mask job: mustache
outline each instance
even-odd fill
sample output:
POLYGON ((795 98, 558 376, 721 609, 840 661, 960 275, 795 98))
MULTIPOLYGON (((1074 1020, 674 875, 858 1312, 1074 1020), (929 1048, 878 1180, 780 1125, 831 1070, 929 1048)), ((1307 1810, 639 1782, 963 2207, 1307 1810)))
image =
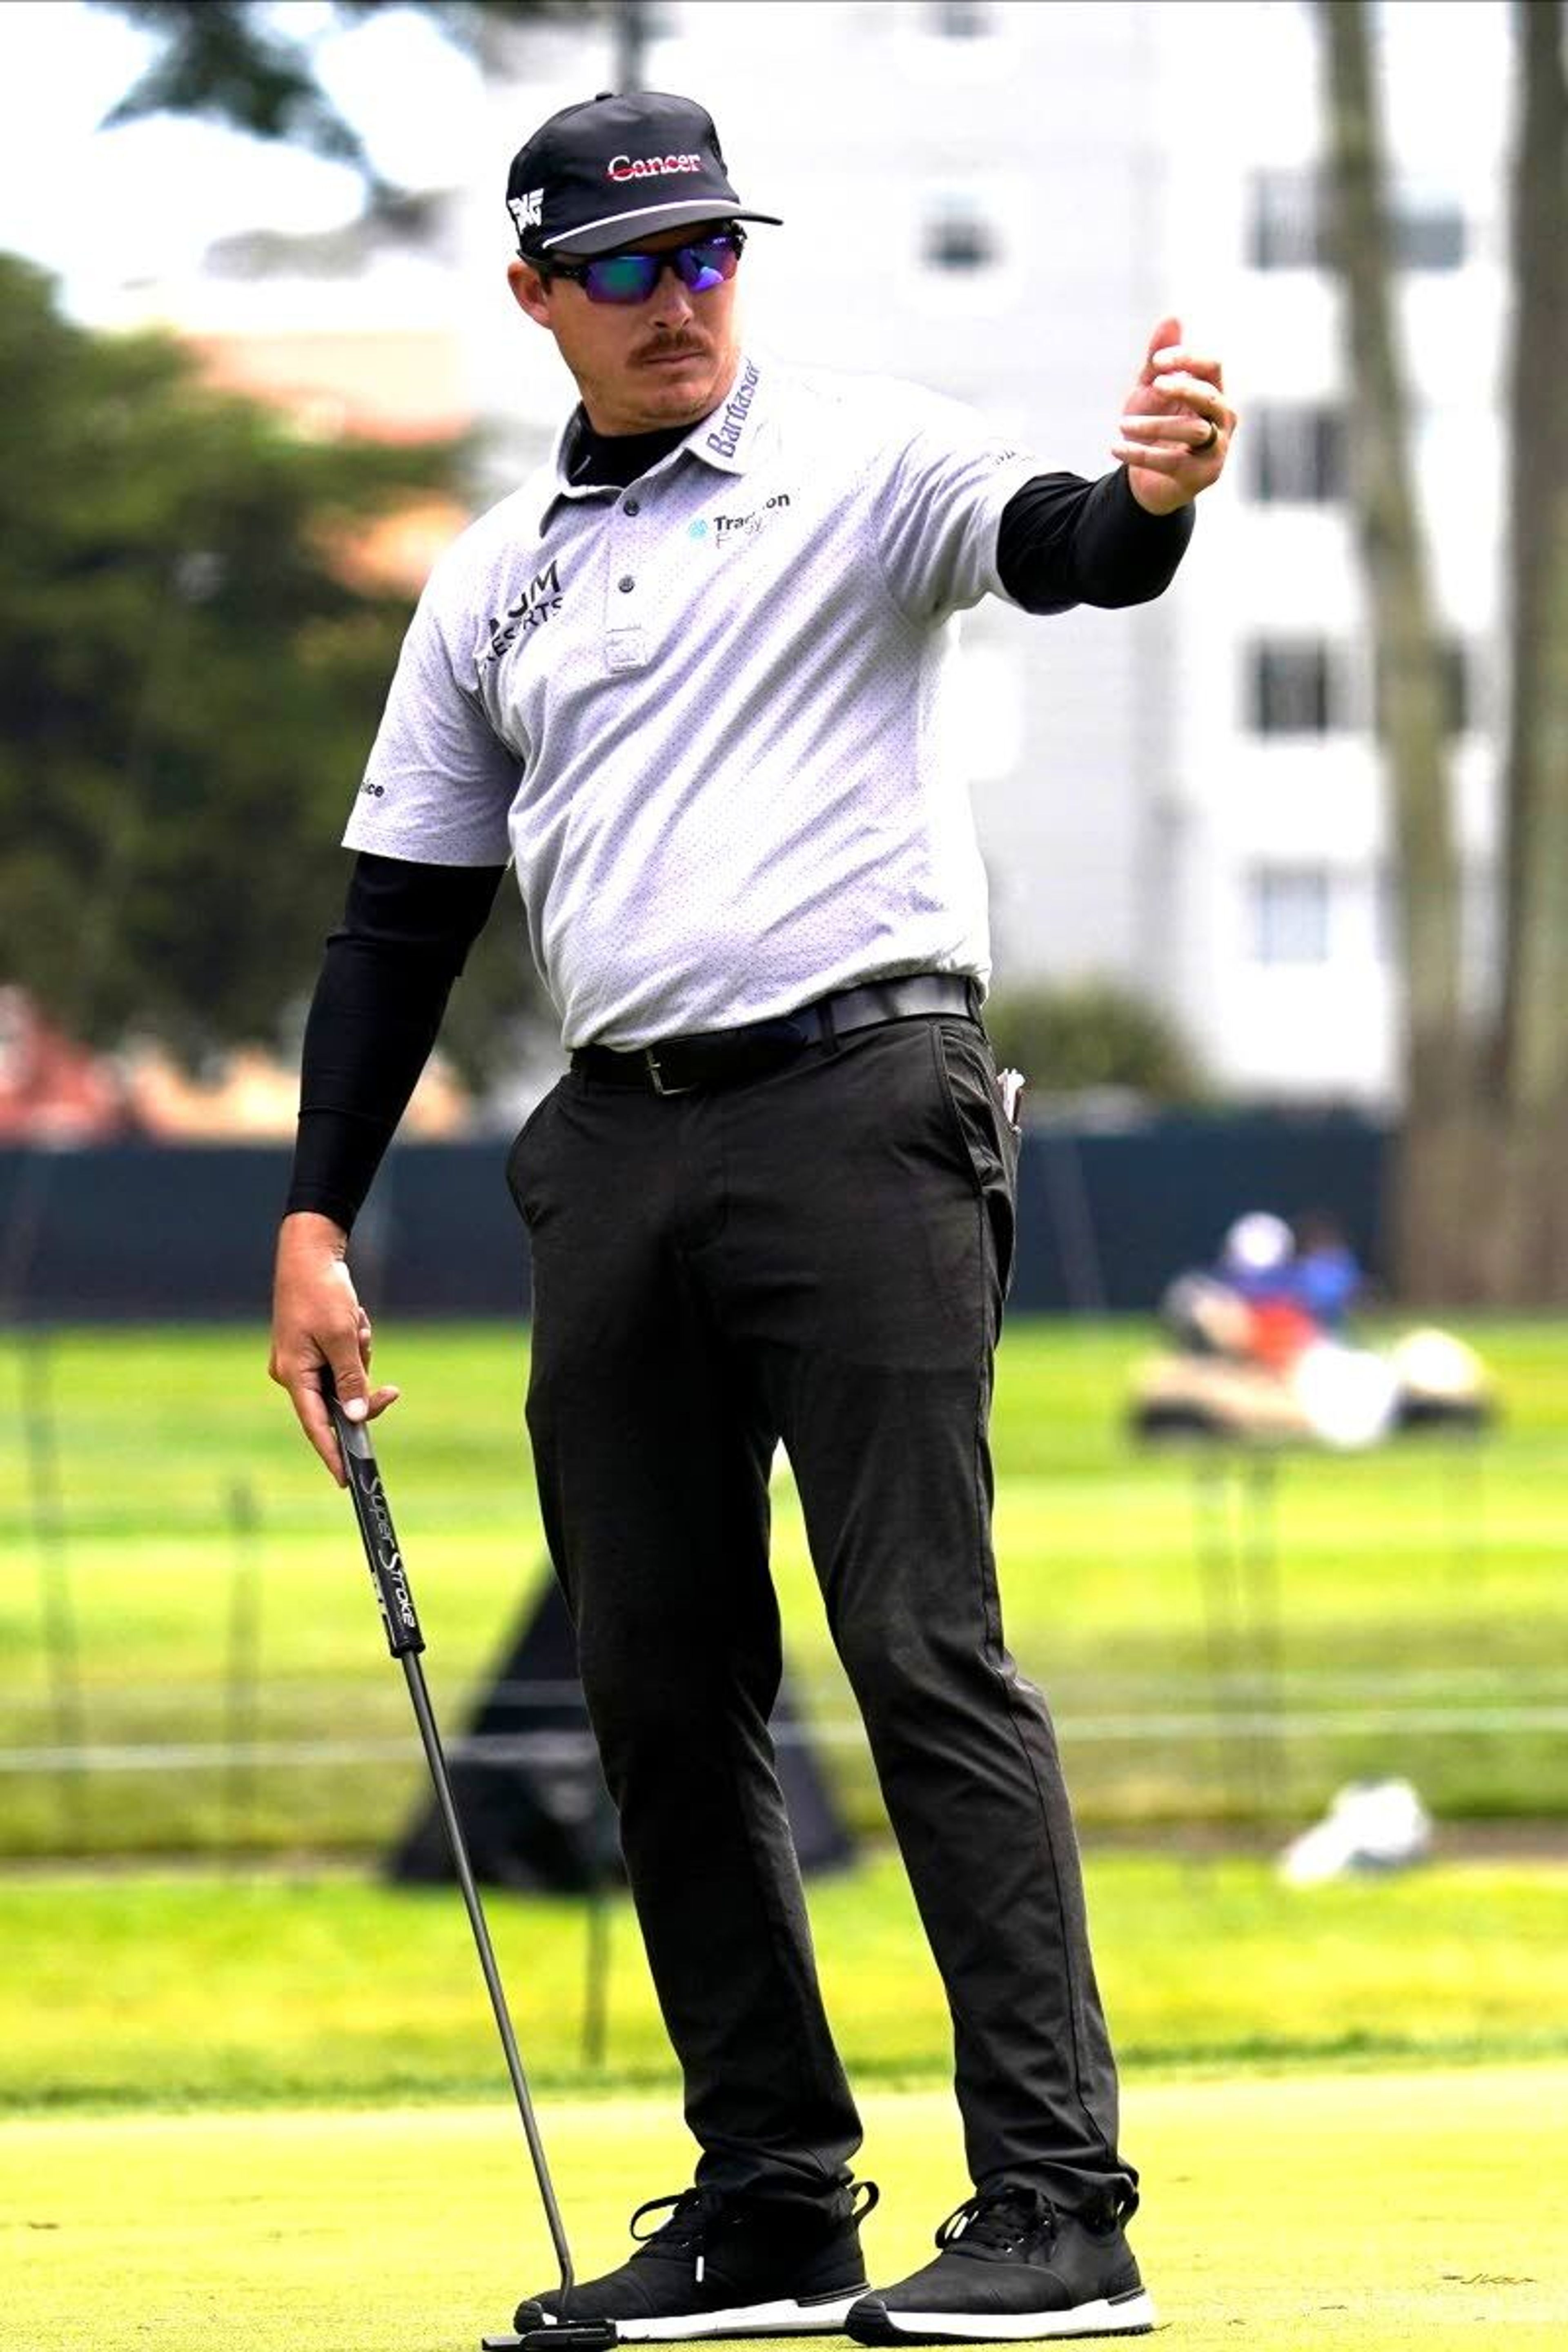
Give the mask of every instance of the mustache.
POLYGON ((636 356, 638 360, 652 358, 663 359, 689 355, 696 357, 707 355, 708 346, 703 340, 686 334, 670 333, 657 336, 640 348, 636 356))

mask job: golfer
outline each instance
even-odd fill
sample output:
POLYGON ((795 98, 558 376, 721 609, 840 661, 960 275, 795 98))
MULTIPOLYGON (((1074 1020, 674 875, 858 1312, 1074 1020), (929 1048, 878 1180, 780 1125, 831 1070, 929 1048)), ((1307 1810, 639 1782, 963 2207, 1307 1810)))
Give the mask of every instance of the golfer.
MULTIPOLYGON (((542 471, 468 529, 437 564, 414 618, 345 839, 358 856, 308 1023, 297 1165, 279 1254, 273 1368, 323 1460, 337 1467, 319 1383, 327 1366, 352 1417, 386 1408, 345 1259, 353 1220, 437 1033, 447 992, 510 865, 572 1066, 516 1139, 508 1178, 531 1244, 534 1307, 528 1416, 548 1546, 575 1620, 584 1683, 698 2157, 693 2184, 645 2208, 637 2252, 574 2303, 636 2339, 845 2330, 864 2343, 1140 2332, 1152 2315, 1124 2234, 1137 2178, 1119 2142, 1115 2069, 1090 1958, 1073 1830, 1048 1715, 1005 1649, 990 1535, 992 1359, 1010 1270, 1018 1138, 980 1018, 989 970, 984 870, 942 722, 954 614, 991 594, 1035 614, 1148 600, 1170 582, 1235 426, 1215 362, 1187 351, 1174 318, 1155 328, 1100 480, 1049 471, 962 407, 911 386, 778 364, 739 338, 750 211, 733 190, 710 116, 687 98, 645 93, 573 105, 543 124, 511 164, 512 294, 526 320, 552 337, 579 395, 542 471), (850 2177, 862 2130, 825 2015, 767 1723, 780 1676, 780 1625, 768 1566, 770 1463, 786 1445, 826 1604, 951 2008, 970 2192, 937 2233, 937 2257, 909 2280, 868 2279, 856 2226, 877 2193, 850 2177)), ((815 258, 874 278, 878 231, 851 222, 815 258)), ((523 2303, 520 2326, 554 2315, 547 2294, 523 2303)))

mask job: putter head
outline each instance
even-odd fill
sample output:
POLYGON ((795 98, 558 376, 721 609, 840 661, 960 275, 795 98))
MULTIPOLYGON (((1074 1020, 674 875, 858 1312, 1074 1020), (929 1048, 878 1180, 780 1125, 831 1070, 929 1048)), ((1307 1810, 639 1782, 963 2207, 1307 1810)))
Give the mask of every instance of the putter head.
POLYGON ((542 2326, 521 2334, 511 2333, 485 2336, 481 2340, 481 2352, 608 2352, 618 2341, 615 2322, 606 2320, 593 2322, 569 2322, 542 2326))

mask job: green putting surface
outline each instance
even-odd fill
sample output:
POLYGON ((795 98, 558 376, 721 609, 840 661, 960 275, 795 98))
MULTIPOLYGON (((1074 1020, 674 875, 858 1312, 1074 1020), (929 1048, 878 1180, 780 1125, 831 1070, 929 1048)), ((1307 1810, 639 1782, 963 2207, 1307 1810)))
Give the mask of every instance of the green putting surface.
MULTIPOLYGON (((0 2126, 0 2337, 21 2352, 203 2352, 218 2344, 267 2352, 471 2352, 481 2332, 504 2326, 517 2292, 548 2282, 552 2268, 515 2118, 500 2099, 482 2106, 14 2119, 0 2126)), ((1168 2337, 1192 2352, 1253 2344, 1362 2352, 1508 2344, 1543 2352, 1568 2342, 1568 2064, 1133 2082, 1127 2095, 1126 2144, 1143 2169, 1146 2204, 1131 2233, 1168 2337)), ((634 2204, 685 2183, 691 2156, 671 2099, 552 2100, 542 2120, 584 2273, 620 2261, 634 2204)), ((964 2191, 955 2114, 946 2093, 875 2091, 865 2098, 864 2172, 880 2180, 885 2200, 865 2232, 870 2270, 886 2280, 924 2260, 933 2225, 964 2191)))

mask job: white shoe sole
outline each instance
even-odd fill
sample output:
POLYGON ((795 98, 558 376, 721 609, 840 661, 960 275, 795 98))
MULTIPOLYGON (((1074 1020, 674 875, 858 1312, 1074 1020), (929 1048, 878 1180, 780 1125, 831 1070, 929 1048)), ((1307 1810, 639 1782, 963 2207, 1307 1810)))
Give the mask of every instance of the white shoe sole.
POLYGON ((1125 2296, 1094 2301, 1060 2312, 985 2315, 884 2309, 865 2334, 856 2331, 857 2341, 884 2343, 905 2339, 917 2343, 1026 2342, 1150 2333, 1158 2323, 1151 2296, 1142 2290, 1125 2296))

